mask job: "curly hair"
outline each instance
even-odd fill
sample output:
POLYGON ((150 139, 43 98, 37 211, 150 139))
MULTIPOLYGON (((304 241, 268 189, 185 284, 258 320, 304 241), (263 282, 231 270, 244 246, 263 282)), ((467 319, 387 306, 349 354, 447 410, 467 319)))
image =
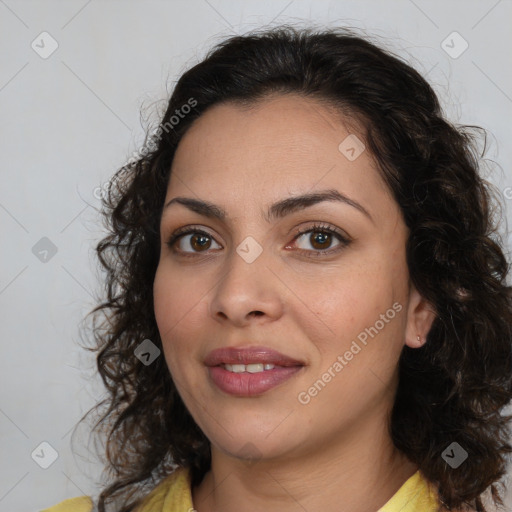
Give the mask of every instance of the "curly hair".
POLYGON ((505 283, 509 269, 498 230, 496 189, 479 174, 483 161, 477 144, 483 131, 477 127, 452 124, 445 119, 436 94, 424 78, 399 57, 351 29, 334 28, 314 29, 284 25, 228 38, 211 49, 203 60, 188 70, 178 79, 156 133, 146 135, 144 154, 123 166, 113 177, 101 209, 108 233, 95 247, 105 277, 104 298, 87 316, 92 315, 97 367, 109 396, 93 408, 107 407, 94 427, 107 437, 105 453, 112 483, 99 494, 98 509, 102 512, 117 498, 125 501, 115 512, 134 511, 146 490, 179 467, 190 467, 193 485, 198 484, 211 465, 210 442, 196 424, 179 395, 162 356, 146 367, 133 353, 146 338, 163 350, 154 314, 153 283, 159 260, 160 242, 159 225, 173 158, 181 138, 196 120, 213 105, 230 102, 249 106, 272 95, 293 93, 318 100, 362 125, 364 141, 402 212, 409 233, 405 251, 411 279, 418 291, 434 308, 436 316, 423 347, 414 349, 404 345, 399 361, 399 381, 388 429, 394 445, 418 466, 427 479, 437 487, 442 507, 451 510, 462 506, 485 512, 484 492, 489 491, 495 505, 504 505, 497 484, 505 476, 510 444, 509 420, 502 411, 512 398, 512 315, 511 288, 505 283), (449 468, 441 454, 454 441, 470 455, 458 469, 449 468))

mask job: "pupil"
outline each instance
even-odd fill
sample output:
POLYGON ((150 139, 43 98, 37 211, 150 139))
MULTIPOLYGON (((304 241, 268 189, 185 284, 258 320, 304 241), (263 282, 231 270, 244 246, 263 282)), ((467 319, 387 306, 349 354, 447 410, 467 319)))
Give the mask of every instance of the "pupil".
POLYGON ((206 247, 207 249, 210 244, 209 239, 210 238, 203 235, 194 235, 191 240, 192 244, 192 245, 195 249, 197 248, 202 249, 206 247))
MULTIPOLYGON (((318 245, 322 246, 326 244, 329 245, 331 235, 328 233, 321 232, 317 232, 314 236, 313 238, 314 242, 312 245, 316 247, 318 245)), ((323 248, 325 247, 321 247, 319 248, 323 248)))

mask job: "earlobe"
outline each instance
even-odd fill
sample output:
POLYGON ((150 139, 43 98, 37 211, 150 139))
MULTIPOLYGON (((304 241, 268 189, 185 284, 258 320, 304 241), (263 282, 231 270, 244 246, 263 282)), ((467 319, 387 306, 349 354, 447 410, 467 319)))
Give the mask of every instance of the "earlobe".
POLYGON ((429 302, 424 299, 414 286, 411 287, 407 312, 407 323, 405 333, 405 344, 412 348, 421 348, 426 342, 428 333, 436 316, 435 310, 429 302))

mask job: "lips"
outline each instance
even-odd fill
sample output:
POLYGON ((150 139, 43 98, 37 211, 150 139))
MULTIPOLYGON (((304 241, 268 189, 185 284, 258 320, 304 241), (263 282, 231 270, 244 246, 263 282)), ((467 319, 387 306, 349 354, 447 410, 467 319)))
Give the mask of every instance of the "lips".
POLYGON ((276 366, 285 367, 304 366, 304 362, 287 356, 268 347, 260 346, 245 347, 247 348, 237 347, 227 347, 216 349, 209 353, 204 362, 206 366, 213 367, 228 364, 243 364, 247 365, 252 364, 272 364, 276 366))
POLYGON ((305 366, 304 362, 285 355, 268 347, 260 346, 250 346, 248 347, 227 347, 216 349, 209 353, 204 362, 208 369, 208 374, 211 381, 218 389, 227 394, 238 397, 252 397, 259 396, 284 383, 295 375, 299 375, 305 366), (246 365, 245 369, 242 365, 246 365))

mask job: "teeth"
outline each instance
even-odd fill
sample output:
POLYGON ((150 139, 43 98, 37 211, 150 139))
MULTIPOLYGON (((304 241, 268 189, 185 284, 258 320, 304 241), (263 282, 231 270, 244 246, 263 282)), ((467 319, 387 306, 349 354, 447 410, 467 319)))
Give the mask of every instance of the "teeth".
POLYGON ((223 367, 227 370, 236 373, 241 373, 245 372, 252 373, 257 373, 261 372, 265 370, 271 370, 276 366, 273 364, 268 364, 256 363, 254 364, 247 364, 249 365, 241 364, 224 364, 223 367))

